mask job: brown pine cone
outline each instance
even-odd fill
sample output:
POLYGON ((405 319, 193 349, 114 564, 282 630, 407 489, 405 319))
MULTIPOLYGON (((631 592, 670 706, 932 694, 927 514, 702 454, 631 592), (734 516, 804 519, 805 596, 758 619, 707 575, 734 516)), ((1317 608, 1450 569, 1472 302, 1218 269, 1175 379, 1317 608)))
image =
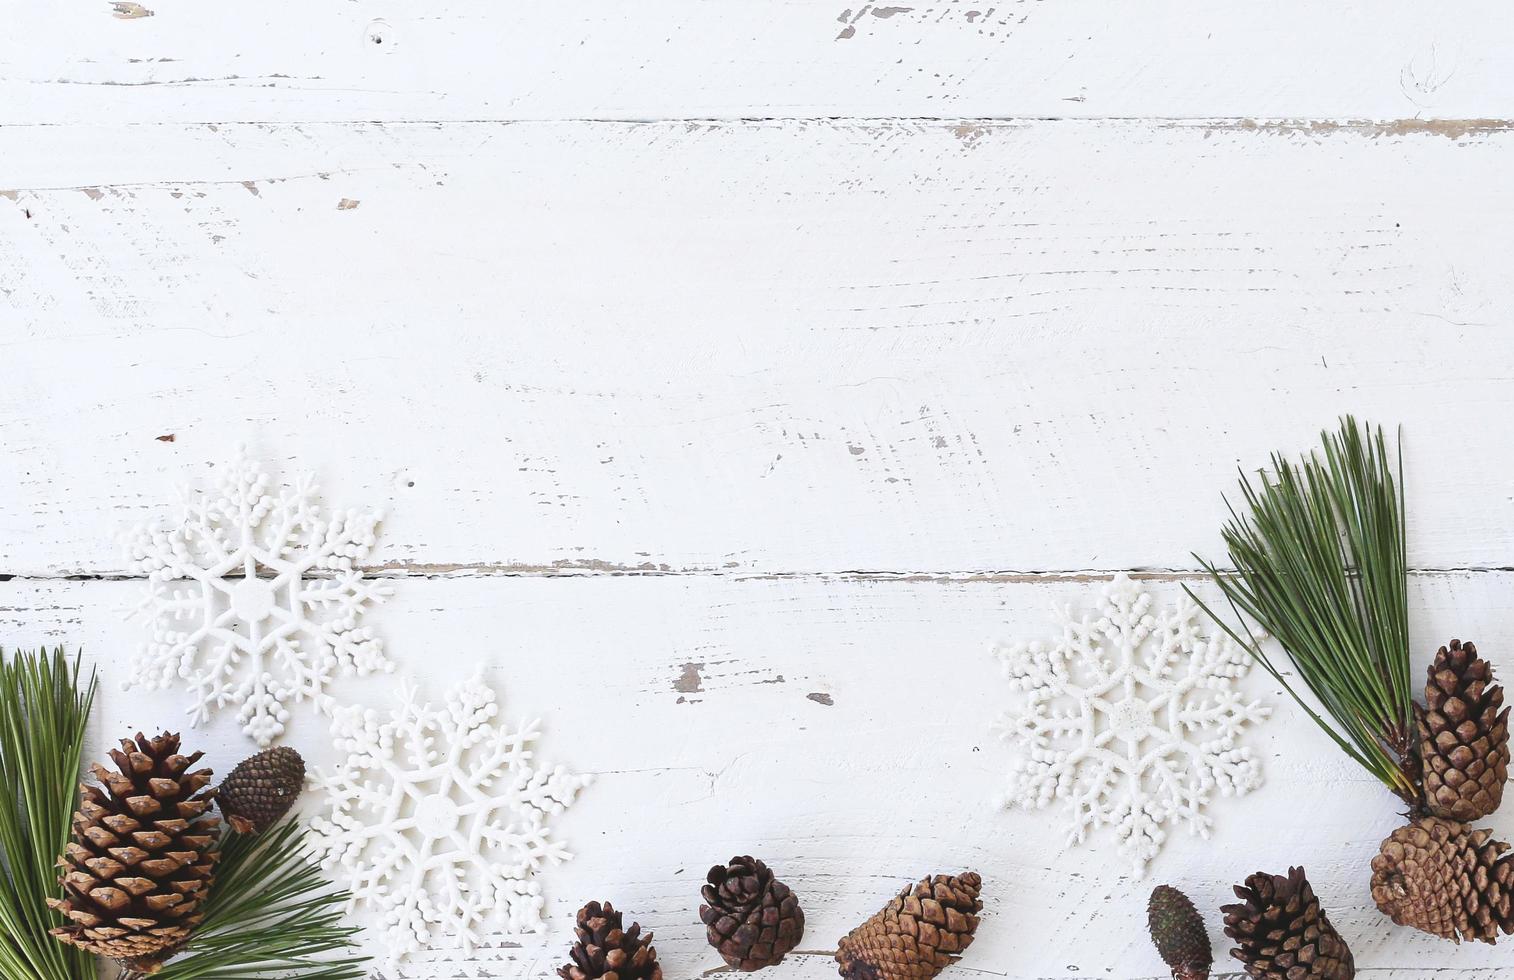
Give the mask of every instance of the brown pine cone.
POLYGON ((635 923, 627 930, 622 929, 623 916, 609 903, 590 902, 578 912, 576 929, 577 940, 570 952, 570 962, 559 969, 558 974, 562 980, 662 980, 662 973, 652 941, 652 933, 640 936, 640 925, 635 923))
POLYGON ((289 812, 302 790, 306 771, 303 759, 295 749, 280 746, 261 751, 239 763, 222 782, 217 793, 217 804, 231 827, 239 833, 262 833, 289 812))
POLYGON ((1395 922, 1450 940, 1473 939, 1493 944, 1501 933, 1514 933, 1514 858, 1505 855, 1510 845, 1493 839, 1490 830, 1474 830, 1460 823, 1431 816, 1398 828, 1384 841, 1372 864, 1371 892, 1378 908, 1395 922))
POLYGON ((792 891, 774 876, 764 863, 749 856, 736 856, 725 866, 711 867, 701 893, 704 901, 698 912, 707 929, 707 938, 730 967, 743 971, 752 971, 776 964, 799 943, 804 931, 804 915, 792 891))
POLYGON ((1352 954, 1336 932, 1314 894, 1302 867, 1291 868, 1287 877, 1258 873, 1247 878, 1245 884, 1233 889, 1242 902, 1222 907, 1225 934, 1238 944, 1230 953, 1245 966, 1245 972, 1257 980, 1351 980, 1355 973, 1352 954))
POLYGON ((1148 905, 1148 925, 1152 941, 1175 980, 1208 980, 1213 961, 1210 940, 1202 918, 1186 895, 1172 886, 1160 885, 1152 891, 1148 905))
POLYGON ((139 732, 135 741, 125 740, 109 754, 118 771, 112 772, 97 762, 90 768, 101 786, 82 785, 79 809, 74 815, 72 838, 60 860, 64 898, 47 900, 49 905, 72 921, 51 931, 55 937, 143 974, 156 973, 203 919, 203 902, 213 882, 221 820, 208 813, 213 795, 211 769, 190 770, 203 754, 181 755, 179 735, 166 733, 149 740, 139 732))
POLYGON ((1441 647, 1428 670, 1425 709, 1417 711, 1426 805, 1433 815, 1466 823, 1492 813, 1500 805, 1510 763, 1508 708, 1503 707, 1503 690, 1494 681, 1491 663, 1478 657, 1475 645, 1453 640, 1449 647, 1441 647))
POLYGON ((936 875, 904 889, 882 909, 841 939, 836 955, 840 975, 847 980, 931 980, 971 944, 979 921, 981 877, 973 871, 958 876, 936 875))

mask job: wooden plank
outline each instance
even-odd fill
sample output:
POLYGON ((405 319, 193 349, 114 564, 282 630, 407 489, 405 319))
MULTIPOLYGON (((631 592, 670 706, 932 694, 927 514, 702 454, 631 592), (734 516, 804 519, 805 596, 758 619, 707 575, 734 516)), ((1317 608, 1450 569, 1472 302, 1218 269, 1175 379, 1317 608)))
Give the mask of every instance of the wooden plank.
MULTIPOLYGON (((588 898, 610 898, 655 931, 669 977, 695 977, 720 965, 696 925, 697 887, 704 868, 732 852, 754 850, 774 863, 802 897, 810 928, 790 975, 815 980, 833 973, 826 955, 837 938, 913 875, 971 864, 990 881, 986 923, 959 976, 1151 978, 1161 972, 1143 932, 1145 894, 1159 880, 1184 886, 1209 913, 1228 898, 1228 885, 1253 871, 1304 862, 1335 921, 1372 977, 1440 976, 1482 980, 1506 971, 1507 950, 1445 944, 1390 925, 1370 906, 1365 868, 1379 841, 1400 819, 1389 795, 1342 757, 1260 671, 1246 682, 1250 693, 1270 699, 1277 714, 1247 738, 1264 762, 1267 784, 1246 798, 1215 801, 1216 834, 1207 844, 1176 830, 1145 881, 1110 865, 1108 846, 1069 848, 1058 816, 994 810, 1011 755, 988 728, 1011 694, 988 650, 995 641, 1049 636, 1054 603, 1089 608, 1098 583, 970 583, 741 580, 703 577, 419 580, 404 583, 374 621, 404 671, 433 693, 483 665, 500 691, 506 717, 545 716, 541 755, 600 776, 559 825, 578 856, 544 879, 553 929, 541 938, 496 937, 474 957, 435 951, 391 978, 502 976, 548 980, 566 948, 571 910, 588 898)), ((123 620, 139 582, 0 582, 0 644, 79 644, 108 671, 96 725, 100 738, 124 728, 175 725, 182 702, 174 692, 122 693, 116 686, 141 627, 123 620)), ((1514 574, 1465 573, 1415 577, 1411 603, 1416 664, 1449 635, 1470 635, 1495 656, 1514 646, 1514 574)), ((193 735, 217 768, 249 751, 229 718, 193 735)), ((290 725, 289 742, 320 764, 333 754, 319 723, 301 708, 290 725)), ((342 698, 384 707, 395 695, 389 680, 338 686, 342 698)), ((1514 832, 1514 810, 1490 822, 1505 838, 1514 832)), ((1161 602, 1177 596, 1176 583, 1151 584, 1161 602)))
POLYGON ((396 574, 706 573, 768 575, 854 572, 951 576, 1086 569, 1193 568, 1193 549, 1213 556, 1236 466, 1261 466, 1272 449, 1302 450, 1342 411, 1405 426, 1413 561, 1419 567, 1514 567, 1510 392, 1514 186, 1505 178, 1514 133, 1417 134, 1066 122, 977 126, 894 124, 543 124, 137 127, 0 130, 0 306, 5 319, 0 415, 0 574, 121 574, 114 538, 123 524, 169 512, 175 483, 197 481, 242 438, 286 477, 314 469, 334 506, 383 505, 389 513, 378 563, 396 574))
POLYGON ((500 4, 480 0, 322 5, 276 0, 226 9, 186 0, 77 4, 58 9, 12 0, 3 5, 7 39, 0 42, 0 123, 616 118, 621 119, 768 117, 1305 117, 1341 119, 1514 118, 1506 67, 1514 56, 1514 20, 1506 4, 1488 0, 1446 6, 1396 2, 1322 5, 1299 0, 1221 7, 1189 0, 1132 4, 1109 0, 883 3, 762 0, 739 4, 678 0, 632 6, 607 0, 500 4))

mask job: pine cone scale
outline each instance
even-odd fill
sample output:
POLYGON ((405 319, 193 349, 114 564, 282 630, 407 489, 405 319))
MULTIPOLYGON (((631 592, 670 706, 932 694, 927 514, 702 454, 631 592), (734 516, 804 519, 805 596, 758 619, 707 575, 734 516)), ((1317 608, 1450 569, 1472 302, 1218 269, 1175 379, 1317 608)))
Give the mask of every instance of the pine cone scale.
POLYGON ((53 930, 55 937, 99 955, 127 963, 138 972, 153 973, 186 939, 202 917, 200 905, 214 873, 219 820, 202 816, 214 792, 208 789, 210 771, 185 773, 201 756, 180 756, 178 736, 165 734, 151 740, 140 735, 109 754, 119 769, 113 773, 98 764, 91 768, 102 786, 83 785, 79 807, 73 818, 73 836, 59 860, 64 897, 47 902, 69 922, 53 930))
POLYGON ((1163 961, 1171 969, 1174 980, 1208 980, 1213 961, 1209 937, 1202 918, 1186 895, 1172 886, 1160 885, 1152 891, 1148 904, 1148 928, 1154 945, 1163 961))
POLYGON ((905 889, 879 911, 841 940, 835 955, 840 975, 847 980, 930 980, 971 945, 981 909, 981 877, 972 871, 958 876, 936 875, 905 889))
POLYGON ((1503 689, 1494 681, 1491 664, 1477 655, 1476 645, 1453 640, 1448 647, 1440 648, 1428 670, 1424 708, 1415 711, 1419 734, 1426 808, 1435 816, 1467 823, 1493 813, 1501 803, 1510 763, 1508 736, 1509 709, 1503 706, 1503 689))
POLYGON ((609 903, 590 902, 578 912, 575 930, 577 940, 570 952, 570 962, 559 969, 558 974, 562 980, 662 980, 662 973, 650 932, 642 937, 639 924, 633 923, 629 929, 623 929, 623 916, 609 903))
POLYGON ((266 831, 287 814, 296 801, 303 786, 306 771, 304 761, 297 751, 287 747, 277 747, 261 751, 237 764, 218 789, 217 802, 228 823, 239 833, 260 833, 266 831))
POLYGON ((1245 965, 1246 973, 1257 980, 1350 980, 1355 976, 1354 959, 1328 919, 1315 896, 1302 868, 1291 868, 1287 876, 1256 873, 1234 889, 1241 902, 1222 907, 1225 934, 1237 944, 1230 954, 1245 965))
POLYGON ((1397 829, 1384 841, 1372 864, 1371 892, 1378 908, 1398 925, 1409 926, 1455 942, 1466 938, 1494 944, 1500 933, 1514 933, 1514 855, 1508 855, 1509 845, 1493 839, 1490 830, 1474 830, 1457 822, 1431 816, 1397 829))
POLYGON ((776 964, 797 945, 803 935, 804 916, 797 899, 787 885, 777 879, 763 862, 749 856, 736 856, 726 865, 711 868, 701 892, 704 902, 698 912, 706 927, 706 938, 731 968, 743 971, 752 971, 776 964))

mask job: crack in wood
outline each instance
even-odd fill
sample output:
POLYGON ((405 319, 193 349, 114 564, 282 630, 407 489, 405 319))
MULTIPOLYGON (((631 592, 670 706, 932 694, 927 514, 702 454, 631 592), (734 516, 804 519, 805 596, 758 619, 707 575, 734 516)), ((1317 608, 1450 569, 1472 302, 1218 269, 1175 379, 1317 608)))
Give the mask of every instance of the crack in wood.
MULTIPOLYGON (((598 560, 576 560, 542 564, 473 562, 461 563, 426 563, 396 562, 357 567, 366 577, 374 579, 514 578, 665 577, 726 578, 738 581, 825 581, 848 582, 974 584, 1098 583, 1123 573, 1135 580, 1163 583, 1206 582, 1210 576, 1201 569, 1166 568, 918 571, 875 569, 764 571, 734 565, 674 567, 656 563, 627 564, 598 560)), ((0 573, 0 582, 105 582, 144 581, 148 576, 131 572, 74 570, 36 573, 0 573)), ((1512 573, 1514 566, 1411 567, 1406 574, 1416 577, 1441 577, 1512 573)), ((330 573, 310 570, 310 578, 330 577, 330 573)))

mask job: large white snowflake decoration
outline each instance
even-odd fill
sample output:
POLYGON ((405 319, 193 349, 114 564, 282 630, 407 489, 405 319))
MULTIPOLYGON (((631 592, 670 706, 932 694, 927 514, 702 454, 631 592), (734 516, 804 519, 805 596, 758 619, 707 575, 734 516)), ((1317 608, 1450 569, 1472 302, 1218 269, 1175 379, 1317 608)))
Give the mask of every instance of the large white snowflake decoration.
POLYGON ((551 834, 547 819, 569 806, 590 778, 535 761, 532 746, 541 731, 539 719, 511 729, 495 722, 499 709, 493 690, 477 676, 451 692, 442 707, 418 703, 413 688, 402 689, 402 704, 386 718, 358 707, 337 709, 331 725, 337 749, 348 756, 333 772, 317 771, 311 783, 330 797, 329 810, 311 821, 312 842, 324 865, 352 893, 352 905, 367 904, 380 912, 392 966, 411 953, 443 940, 470 949, 490 922, 512 935, 543 930, 541 889, 536 877, 547 863, 556 864, 572 856, 551 834))
POLYGON ((1235 686, 1250 670, 1251 656, 1226 635, 1212 638, 1199 634, 1197 605, 1185 595, 1176 605, 1152 611, 1152 598, 1122 573, 1106 586, 1100 615, 1075 618, 1070 608, 1056 610, 1062 633, 1054 642, 1002 645, 996 651, 1008 679, 1026 697, 1001 717, 996 730, 1021 750, 1002 803, 1037 810, 1061 800, 1072 822, 1069 844, 1083 844, 1090 830, 1113 827, 1120 851, 1140 877, 1164 842, 1168 823, 1185 824, 1190 833, 1207 838, 1212 822, 1204 810, 1216 790, 1223 796, 1242 795, 1262 784, 1261 766, 1248 748, 1236 745, 1246 727, 1267 717, 1271 709, 1258 700, 1247 701, 1235 686))
POLYGON ((370 554, 381 512, 350 510, 322 518, 314 478, 308 475, 274 493, 262 468, 239 452, 229 465, 219 468, 214 491, 197 494, 185 490, 182 515, 176 524, 152 523, 133 528, 123 539, 127 557, 148 582, 139 613, 151 623, 151 639, 133 658, 128 686, 163 688, 185 682, 194 699, 188 711, 195 725, 207 720, 215 709, 235 704, 245 733, 265 747, 283 733, 290 703, 311 700, 326 714, 333 706, 327 687, 339 673, 363 675, 391 669, 380 639, 360 623, 369 606, 383 601, 393 590, 366 578, 356 565, 370 554))

